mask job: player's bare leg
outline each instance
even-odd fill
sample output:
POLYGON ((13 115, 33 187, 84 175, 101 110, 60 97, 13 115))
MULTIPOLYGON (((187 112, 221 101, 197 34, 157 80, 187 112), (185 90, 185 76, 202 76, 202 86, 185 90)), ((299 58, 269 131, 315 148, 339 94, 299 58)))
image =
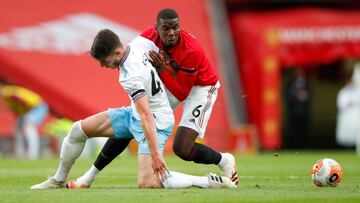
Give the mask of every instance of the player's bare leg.
POLYGON ((160 188, 162 187, 159 181, 159 177, 156 174, 155 175, 151 166, 151 156, 148 154, 139 154, 138 157, 138 178, 137 180, 139 188, 160 188))

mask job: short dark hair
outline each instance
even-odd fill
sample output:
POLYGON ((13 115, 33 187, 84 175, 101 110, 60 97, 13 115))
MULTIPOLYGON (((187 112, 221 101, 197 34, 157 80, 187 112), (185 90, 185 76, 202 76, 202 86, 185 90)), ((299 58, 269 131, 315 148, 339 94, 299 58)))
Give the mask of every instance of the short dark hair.
POLYGON ((178 18, 178 15, 175 10, 169 8, 165 8, 167 9, 164 9, 158 12, 157 19, 158 24, 160 21, 160 19, 173 19, 178 18))
POLYGON ((91 56, 99 60, 104 58, 112 54, 118 47, 122 47, 122 44, 118 36, 114 32, 109 29, 104 29, 99 31, 94 39, 90 52, 91 56))

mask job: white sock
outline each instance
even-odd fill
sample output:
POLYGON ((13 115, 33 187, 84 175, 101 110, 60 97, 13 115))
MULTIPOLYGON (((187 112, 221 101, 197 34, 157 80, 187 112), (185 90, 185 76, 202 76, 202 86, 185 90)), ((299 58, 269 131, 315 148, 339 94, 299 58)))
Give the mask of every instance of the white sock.
POLYGON ((78 121, 73 124, 72 128, 69 133, 64 139, 64 140, 62 144, 60 155, 60 164, 54 177, 57 181, 61 182, 62 181, 66 181, 67 178, 71 168, 74 162, 80 155, 83 150, 87 138, 81 128, 81 121, 78 121))
POLYGON ((204 188, 208 188, 209 186, 209 184, 208 177, 202 176, 194 176, 177 172, 173 171, 170 171, 170 175, 168 176, 167 180, 164 181, 163 184, 165 188, 173 189, 180 188, 188 188, 192 186, 194 186, 204 188))
POLYGON ((222 158, 221 159, 219 163, 218 164, 218 165, 220 168, 225 165, 223 164, 226 164, 226 160, 224 158, 224 153, 220 153, 222 158))
POLYGON ((91 185, 91 184, 95 179, 96 175, 101 171, 99 170, 93 165, 92 165, 90 169, 82 176, 77 179, 76 181, 77 183, 82 184, 91 185))

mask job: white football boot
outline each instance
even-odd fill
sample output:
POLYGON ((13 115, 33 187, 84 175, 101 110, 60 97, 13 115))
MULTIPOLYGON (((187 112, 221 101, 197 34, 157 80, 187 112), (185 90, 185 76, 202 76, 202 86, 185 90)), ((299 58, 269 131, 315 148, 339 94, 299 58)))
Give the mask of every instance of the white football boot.
POLYGON ((209 182, 209 188, 216 188, 214 189, 223 188, 233 188, 231 189, 237 188, 237 187, 234 182, 227 177, 221 176, 217 176, 217 175, 213 173, 212 173, 207 174, 207 175, 209 182))
POLYGON ((64 188, 65 186, 65 182, 61 182, 57 181, 54 177, 49 177, 47 180, 41 183, 31 186, 30 190, 31 189, 36 190, 47 189, 51 189, 64 188))
POLYGON ((88 188, 90 188, 91 184, 79 183, 78 180, 73 180, 66 183, 66 188, 73 189, 88 188))
POLYGON ((238 180, 238 174, 237 172, 235 159, 233 155, 229 153, 221 153, 222 157, 222 158, 219 164, 218 165, 222 172, 222 176, 228 177, 235 185, 238 185, 239 181, 238 180))

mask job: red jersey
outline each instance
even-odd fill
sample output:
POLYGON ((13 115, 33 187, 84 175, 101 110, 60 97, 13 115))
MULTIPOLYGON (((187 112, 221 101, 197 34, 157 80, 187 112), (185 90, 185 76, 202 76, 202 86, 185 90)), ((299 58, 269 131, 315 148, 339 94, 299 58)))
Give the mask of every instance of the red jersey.
POLYGON ((211 86, 216 84, 218 80, 214 67, 205 54, 201 46, 194 36, 187 32, 182 30, 180 32, 179 41, 176 45, 169 49, 164 49, 164 46, 159 36, 156 32, 154 26, 144 31, 141 36, 146 38, 154 42, 159 48, 164 50, 168 54, 169 54, 173 61, 172 65, 178 72, 176 77, 172 76, 166 69, 159 75, 164 84, 167 88, 179 101, 183 101, 189 94, 193 86, 211 86))

